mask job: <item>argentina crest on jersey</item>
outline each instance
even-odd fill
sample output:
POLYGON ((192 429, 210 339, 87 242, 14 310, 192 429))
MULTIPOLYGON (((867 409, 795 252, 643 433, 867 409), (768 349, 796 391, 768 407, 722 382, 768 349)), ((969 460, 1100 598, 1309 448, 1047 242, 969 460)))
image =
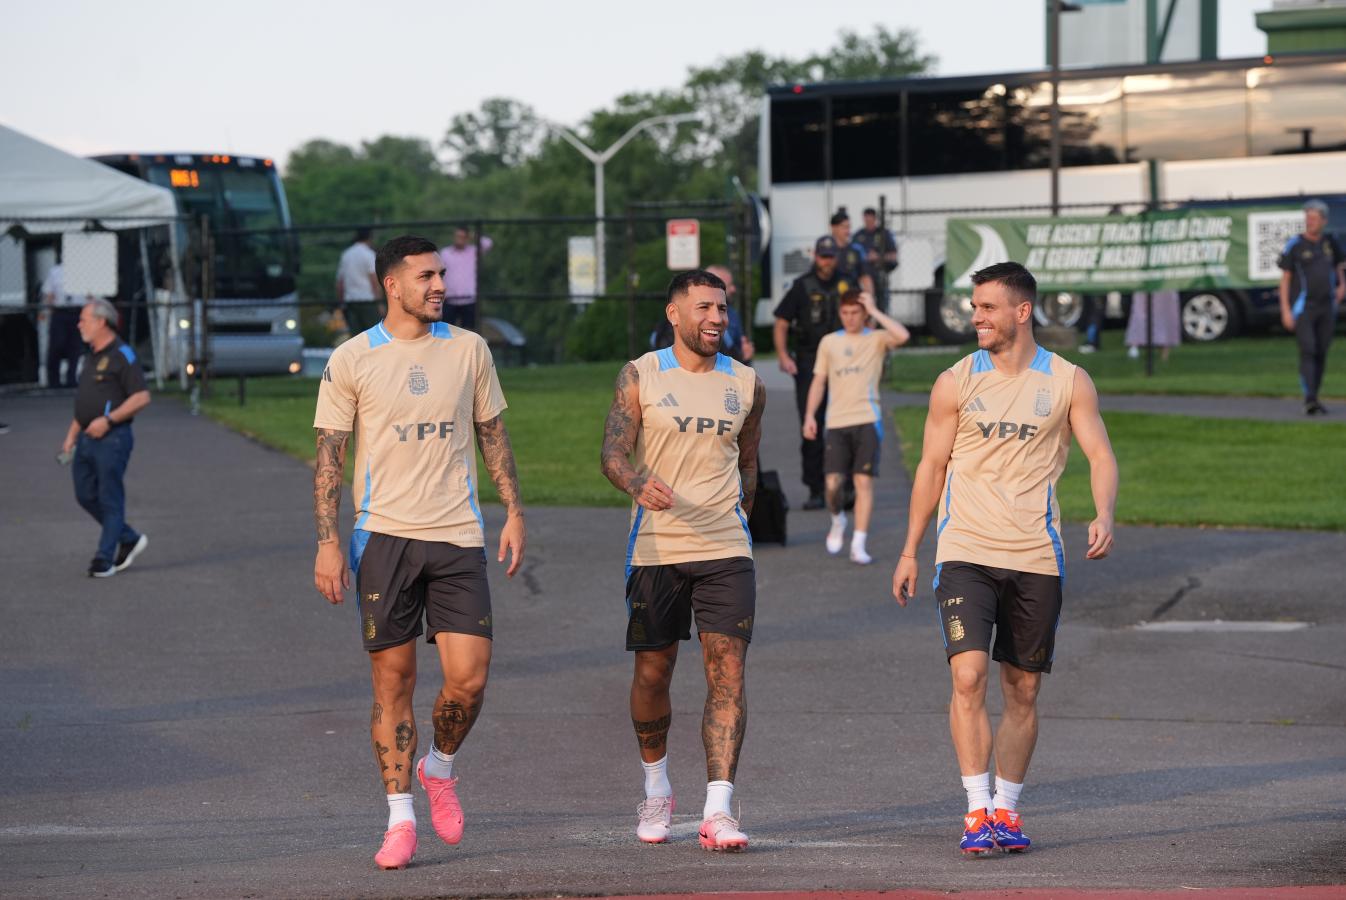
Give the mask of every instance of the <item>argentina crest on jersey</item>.
POLYGON ((1034 414, 1040 417, 1048 417, 1051 413, 1051 393, 1049 389, 1044 388, 1037 391, 1035 397, 1034 414))
POLYGON ((724 407, 727 413, 731 415, 737 415, 741 410, 740 399, 735 389, 730 388, 726 390, 724 401, 724 407))
POLYGON ((413 363, 409 371, 408 380, 408 388, 410 393, 415 396, 420 396, 428 393, 429 387, 428 378, 422 366, 413 363))

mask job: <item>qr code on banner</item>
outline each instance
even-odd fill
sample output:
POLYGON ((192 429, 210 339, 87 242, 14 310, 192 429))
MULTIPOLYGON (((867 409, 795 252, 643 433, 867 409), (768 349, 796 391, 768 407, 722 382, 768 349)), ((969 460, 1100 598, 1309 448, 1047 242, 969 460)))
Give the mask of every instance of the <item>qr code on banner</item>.
POLYGON ((1280 276, 1280 270, 1276 262, 1289 239, 1304 229, 1304 213, 1300 210, 1289 211, 1257 212, 1248 214, 1248 278, 1254 281, 1277 280, 1280 276))

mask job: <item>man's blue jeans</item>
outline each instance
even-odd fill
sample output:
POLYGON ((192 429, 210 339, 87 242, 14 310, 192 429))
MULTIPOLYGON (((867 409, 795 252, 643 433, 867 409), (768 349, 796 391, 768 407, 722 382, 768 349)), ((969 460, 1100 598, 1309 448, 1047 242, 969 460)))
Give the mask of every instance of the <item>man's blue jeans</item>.
POLYGON ((99 441, 81 433, 78 438, 72 468, 75 492, 78 503, 103 527, 96 557, 115 563, 119 544, 136 542, 140 535, 125 523, 125 496, 123 480, 134 443, 131 426, 125 425, 113 429, 99 441))

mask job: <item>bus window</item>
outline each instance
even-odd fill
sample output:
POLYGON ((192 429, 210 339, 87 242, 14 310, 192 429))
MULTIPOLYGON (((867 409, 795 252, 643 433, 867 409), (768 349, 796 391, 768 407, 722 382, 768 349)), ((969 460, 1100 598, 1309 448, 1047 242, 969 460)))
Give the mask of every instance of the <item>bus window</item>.
POLYGON ((1004 85, 994 84, 983 90, 944 92, 911 91, 908 96, 908 130, 909 174, 915 176, 1002 170, 1006 167, 1004 140, 1004 85))
MULTIPOLYGON (((1120 163, 1122 157, 1123 137, 1122 86, 1120 78, 1083 80, 1065 80, 1060 83, 1059 100, 1061 111, 1061 161, 1063 166, 1104 165, 1120 163)), ((1012 88, 1007 97, 1006 149, 1009 169, 1047 168, 1050 164, 1050 113, 1051 89, 1049 81, 1012 88)))
POLYGON ((1343 87, 1346 83, 1346 63, 1319 64, 1252 68, 1246 73, 1249 94, 1251 154, 1257 156, 1346 150, 1346 116, 1343 112, 1343 87))
POLYGON ((901 94, 894 94, 851 98, 835 98, 832 102, 832 177, 836 180, 901 176, 901 94))
POLYGON ((1247 156, 1245 74, 1239 70, 1196 73, 1150 74, 1127 76, 1124 80, 1125 104, 1126 162, 1134 162, 1148 159, 1173 160, 1215 159, 1247 156))
POLYGON ((824 148, 825 126, 823 101, 819 99, 797 100, 776 99, 771 106, 771 175, 774 183, 823 181, 825 177, 824 164, 824 148))

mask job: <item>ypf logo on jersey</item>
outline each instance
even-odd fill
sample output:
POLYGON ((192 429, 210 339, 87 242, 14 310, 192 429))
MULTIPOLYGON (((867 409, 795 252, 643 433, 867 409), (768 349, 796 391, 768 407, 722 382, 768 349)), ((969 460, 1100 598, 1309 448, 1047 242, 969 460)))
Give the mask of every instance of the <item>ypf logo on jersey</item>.
POLYGON ((428 378, 423 368, 419 365, 413 364, 409 370, 408 381, 408 388, 410 393, 414 396, 421 396, 427 393, 429 389, 428 378))
POLYGON ((735 389, 731 388, 726 390, 724 401, 724 407, 727 413, 731 415, 737 415, 741 410, 740 399, 735 389))

